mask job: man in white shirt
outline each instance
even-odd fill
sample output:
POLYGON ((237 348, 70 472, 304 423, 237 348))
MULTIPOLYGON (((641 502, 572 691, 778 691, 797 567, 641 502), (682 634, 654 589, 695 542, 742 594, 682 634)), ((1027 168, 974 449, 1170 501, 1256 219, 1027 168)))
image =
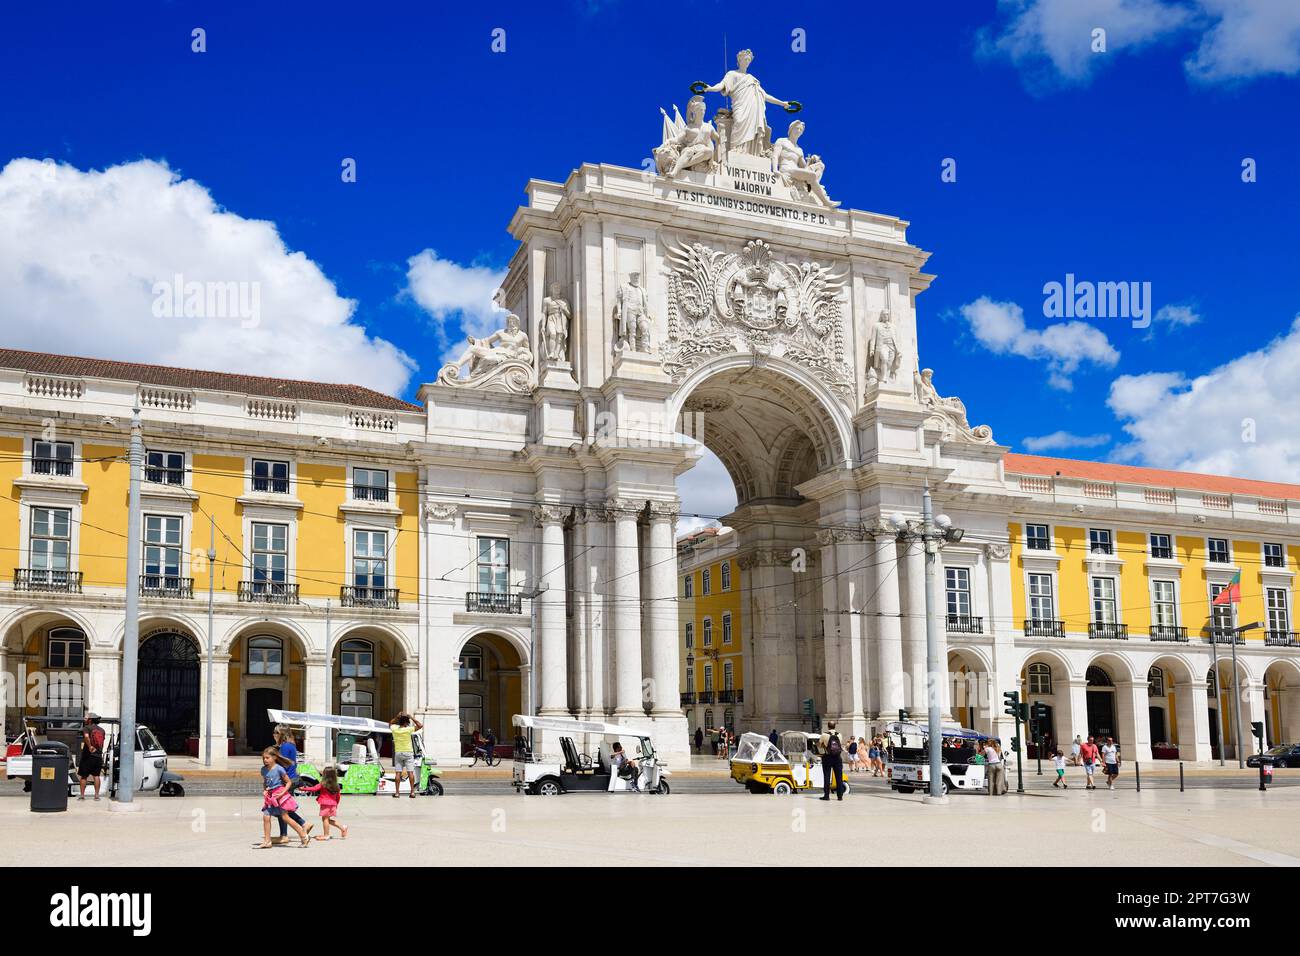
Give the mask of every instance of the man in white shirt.
POLYGON ((1101 752, 1108 789, 1113 790, 1115 780, 1118 775, 1120 767, 1120 761, 1118 749, 1112 737, 1108 737, 1105 744, 1101 748, 1101 752))

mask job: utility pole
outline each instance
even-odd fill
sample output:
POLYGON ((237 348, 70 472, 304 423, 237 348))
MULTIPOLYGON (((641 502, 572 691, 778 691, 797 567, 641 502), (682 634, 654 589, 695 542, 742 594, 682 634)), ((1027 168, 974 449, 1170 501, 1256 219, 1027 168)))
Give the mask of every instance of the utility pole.
POLYGON ((943 800, 941 747, 942 735, 940 708, 940 681, 946 679, 946 663, 939 660, 940 631, 937 562, 939 547, 944 536, 936 530, 931 495, 927 481, 923 494, 922 523, 922 540, 925 552, 925 592, 927 671, 927 705, 928 709, 930 794, 931 802, 943 800))
POLYGON ((1226 742, 1225 727, 1220 682, 1220 675, 1218 670, 1217 645, 1218 631, 1211 622, 1210 639, 1212 651, 1212 672, 1214 676, 1215 710, 1218 724, 1219 752, 1219 763, 1221 767, 1225 765, 1224 750, 1226 742))
POLYGON ((206 682, 205 755, 205 767, 211 767, 212 763, 213 682, 214 624, 214 585, 215 573, 214 564, 216 556, 215 543, 215 518, 210 513, 210 544, 207 553, 209 583, 208 594, 207 647, 206 682))
POLYGON ((1262 622, 1255 622, 1233 628, 1231 635, 1231 651, 1235 730, 1235 746, 1239 769, 1246 769, 1242 733, 1241 698, 1237 662, 1236 646, 1238 637, 1246 631, 1263 627, 1262 622))
POLYGON ((124 804, 132 804, 137 778, 135 764, 136 706, 139 633, 139 599, 142 538, 140 492, 144 455, 140 410, 138 402, 133 409, 128 457, 129 467, 129 485, 125 591, 125 620, 122 664, 120 742, 118 801, 124 804))

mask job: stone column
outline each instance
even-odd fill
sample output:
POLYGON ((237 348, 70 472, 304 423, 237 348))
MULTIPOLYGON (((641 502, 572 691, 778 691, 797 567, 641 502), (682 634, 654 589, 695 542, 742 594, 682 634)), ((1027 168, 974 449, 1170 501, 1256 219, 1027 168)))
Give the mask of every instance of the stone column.
POLYGON ((413 713, 419 708, 419 659, 408 658, 402 662, 403 691, 403 708, 413 713))
POLYGON ((1116 681, 1117 720, 1120 736, 1121 753, 1125 761, 1138 761, 1148 764, 1152 761, 1148 701, 1149 685, 1145 680, 1116 681))
POLYGON ((826 687, 822 713, 840 715, 843 709, 841 702, 841 683, 842 668, 840 656, 843 637, 841 633, 843 615, 838 613, 839 608, 837 548, 835 544, 835 532, 827 529, 817 532, 817 539, 821 547, 821 564, 822 568, 821 591, 826 687))
POLYGON ((616 717, 643 716, 642 687, 641 611, 639 543, 638 538, 638 511, 630 500, 618 499, 609 502, 607 507, 613 516, 614 536, 612 565, 613 573, 606 593, 611 594, 614 635, 614 711, 616 717))
POLYGON ((656 717, 681 714, 679 690, 678 663, 676 588, 676 553, 673 530, 678 510, 676 503, 656 502, 652 504, 648 550, 649 592, 646 596, 646 608, 650 623, 651 647, 651 689, 653 697, 653 713, 656 717))
POLYGON ((1208 710, 1208 690, 1205 681, 1193 678, 1190 682, 1175 682, 1175 704, 1178 733, 1179 760, 1191 762, 1207 762, 1213 760, 1210 742, 1210 724, 1208 710))
POLYGON ((877 719, 882 721, 897 720, 897 711, 904 706, 904 681, 903 642, 900 612, 900 586, 896 534, 882 524, 874 530, 873 563, 876 679, 878 690, 877 719))
MULTIPOLYGON (((90 647, 87 652, 88 660, 87 687, 83 699, 87 710, 102 715, 119 715, 121 711, 121 650, 96 647, 90 647)), ((13 699, 16 703, 27 690, 14 681, 15 695, 13 699)), ((224 738, 225 726, 223 719, 221 731, 224 738)), ((223 708, 219 713, 225 713, 223 708)))
POLYGON ((538 599, 539 661, 534 663, 540 667, 539 714, 545 716, 567 716, 567 632, 565 614, 565 562, 563 522, 564 511, 558 506, 544 505, 534 508, 535 525, 540 529, 540 543, 537 547, 537 563, 535 579, 543 590, 538 599))
MULTIPOLYGON (((308 712, 330 714, 337 713, 331 701, 327 700, 328 688, 328 658, 323 654, 308 654, 304 660, 304 709, 308 712)), ((305 744, 307 753, 315 760, 329 760, 331 735, 328 728, 310 728, 305 744)))
POLYGON ((572 532, 573 564, 574 580, 570 582, 573 606, 569 672, 570 694, 570 705, 573 712, 579 719, 586 719, 590 712, 589 679, 589 619, 587 610, 590 599, 589 582, 590 575, 588 567, 591 557, 587 542, 588 517, 585 509, 578 508, 576 512, 572 532))
MULTIPOLYGON (((903 602, 903 664, 906 676, 904 705, 915 717, 926 712, 928 705, 927 685, 928 673, 925 556, 923 540, 910 538, 900 544, 904 556, 901 562, 903 602)), ((939 660, 946 671, 939 687, 946 686, 947 657, 945 639, 939 660)), ((935 608, 934 612, 944 619, 944 608, 935 608)), ((945 709, 941 699, 941 712, 945 709)))
POLYGON ((875 703, 875 695, 868 701, 870 650, 866 625, 870 592, 867 587, 869 558, 866 537, 861 530, 836 529, 835 535, 836 571, 835 583, 838 593, 835 605, 840 647, 840 730, 852 733, 856 736, 866 736, 868 729, 865 712, 875 703))
MULTIPOLYGON (((985 632, 993 637, 992 666, 995 674, 1009 668, 1015 672, 1008 680, 1009 689, 1014 689, 1019 678, 1019 672, 1024 666, 1015 643, 1015 623, 1012 619, 1012 593, 1010 559, 1010 543, 995 542, 984 545, 982 562, 986 581, 987 602, 983 610, 985 632)), ((1061 723, 1054 710, 1053 718, 1058 743, 1072 742, 1073 736, 1061 737, 1066 725, 1061 723)), ((1001 712, 1002 700, 999 695, 986 702, 986 706, 994 713, 1001 712)), ((945 649, 947 636, 944 631, 945 649)))
MULTIPOLYGON (((1057 720, 1058 733, 1061 728, 1065 728, 1069 735, 1062 740, 1072 742, 1075 736, 1079 736, 1086 740, 1088 735, 1087 708, 1087 679, 1064 678, 1054 681, 1053 689, 1061 712, 1057 720)), ((996 704, 998 711, 1002 711, 1000 697, 996 704)), ((1057 665, 1053 664, 1054 673, 1057 665)))
MULTIPOLYGON (((230 658, 228 654, 213 654, 212 661, 212 767, 227 767, 228 749, 227 726, 229 719, 228 682, 228 667, 230 658)), ((204 735, 207 724, 207 659, 205 654, 200 654, 199 716, 198 731, 200 736, 198 757, 201 762, 205 754, 205 743, 204 735)))
POLYGON ((1244 695, 1242 703, 1242 746, 1246 757, 1256 753, 1257 744, 1251 724, 1259 721, 1265 725, 1266 748, 1270 743, 1267 739, 1268 734, 1267 729, 1269 721, 1265 719, 1267 706, 1264 696, 1264 683, 1247 678, 1243 682, 1242 694, 1244 695))
POLYGON ((593 719, 602 719, 613 711, 612 689, 608 680, 610 655, 608 649, 610 631, 606 590, 613 562, 612 558, 610 516, 606 508, 603 504, 586 509, 586 545, 589 549, 585 571, 580 586, 588 592, 583 611, 586 617, 588 704, 593 719))

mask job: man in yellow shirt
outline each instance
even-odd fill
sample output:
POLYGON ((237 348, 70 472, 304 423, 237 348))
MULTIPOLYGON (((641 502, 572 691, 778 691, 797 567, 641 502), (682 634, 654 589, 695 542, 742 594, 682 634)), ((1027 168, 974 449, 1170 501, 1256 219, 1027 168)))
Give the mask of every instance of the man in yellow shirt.
POLYGON ((414 719, 407 711, 403 710, 388 723, 393 737, 393 757, 396 774, 394 794, 395 799, 399 796, 400 787, 403 777, 409 774, 410 780, 410 798, 415 798, 418 772, 418 763, 415 757, 412 739, 414 733, 422 730, 422 723, 414 719))

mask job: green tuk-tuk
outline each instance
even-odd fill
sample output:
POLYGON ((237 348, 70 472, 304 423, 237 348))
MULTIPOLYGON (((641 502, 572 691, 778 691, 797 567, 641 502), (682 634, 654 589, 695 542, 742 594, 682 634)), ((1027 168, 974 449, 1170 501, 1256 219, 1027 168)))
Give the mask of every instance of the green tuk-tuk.
MULTIPOLYGON (((349 794, 391 795, 396 792, 396 770, 382 766, 376 737, 392 734, 388 724, 368 718, 268 709, 267 713, 273 723, 304 731, 313 728, 325 728, 329 733, 342 793, 349 794)), ((418 790, 425 795, 438 796, 443 795, 443 786, 438 778, 443 774, 435 761, 426 757, 420 731, 411 735, 416 757, 419 762, 418 790)), ((300 779, 319 782, 321 765, 309 758, 301 758, 297 768, 300 779)))

